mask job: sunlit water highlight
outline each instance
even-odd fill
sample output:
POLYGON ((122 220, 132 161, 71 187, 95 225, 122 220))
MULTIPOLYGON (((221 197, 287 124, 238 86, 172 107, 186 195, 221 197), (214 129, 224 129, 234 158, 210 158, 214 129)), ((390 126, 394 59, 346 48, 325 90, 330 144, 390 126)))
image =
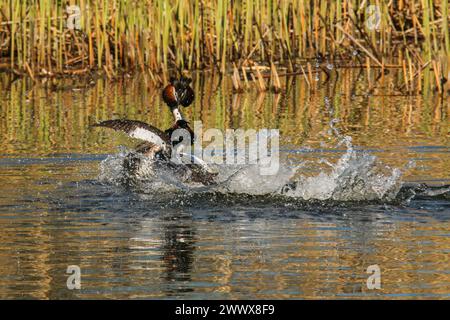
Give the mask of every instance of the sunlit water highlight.
POLYGON ((201 119, 206 127, 233 128, 281 128, 281 166, 277 176, 261 177, 256 166, 218 167, 221 184, 206 187, 181 183, 169 174, 147 177, 140 184, 128 186, 121 183, 123 157, 133 148, 134 142, 110 132, 88 130, 88 124, 94 121, 122 117, 144 120, 164 129, 171 123, 157 93, 142 88, 138 81, 108 85, 101 81, 93 88, 78 92, 66 91, 49 94, 43 87, 30 90, 19 81, 3 96, 0 129, 3 135, 0 167, 0 298, 261 298, 449 298, 450 206, 450 149, 448 141, 448 101, 438 107, 438 100, 413 100, 400 96, 384 102, 383 97, 345 99, 346 82, 342 84, 342 95, 337 95, 327 104, 328 91, 308 96, 301 80, 280 96, 231 95, 226 84, 216 92, 199 80, 195 82, 198 100, 192 109, 184 110, 190 119, 201 119), (379 264, 382 274, 382 290, 369 290, 366 286, 367 266, 379 264), (82 273, 82 290, 68 290, 66 269, 68 265, 79 265, 82 273))

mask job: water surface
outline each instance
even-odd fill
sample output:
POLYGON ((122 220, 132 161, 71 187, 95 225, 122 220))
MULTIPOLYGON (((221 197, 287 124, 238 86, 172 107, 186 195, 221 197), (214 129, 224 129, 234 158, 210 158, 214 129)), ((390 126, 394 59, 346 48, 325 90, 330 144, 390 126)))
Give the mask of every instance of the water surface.
POLYGON ((61 84, 34 84, 21 80, 10 83, 9 78, 1 78, 0 157, 0 298, 52 299, 73 298, 357 298, 450 298, 450 199, 448 187, 450 183, 449 102, 434 96, 399 96, 387 90, 367 96, 365 87, 355 83, 355 74, 346 70, 334 85, 325 84, 311 94, 302 78, 289 79, 282 94, 259 94, 254 91, 233 96, 229 82, 220 82, 214 77, 197 77, 194 82, 197 98, 193 106, 183 111, 189 119, 202 121, 205 128, 279 128, 284 170, 302 164, 293 177, 278 177, 269 184, 297 181, 295 193, 287 195, 278 190, 265 191, 264 181, 248 170, 226 190, 197 191, 190 189, 168 191, 151 188, 136 190, 113 183, 115 171, 107 166, 124 151, 117 146, 132 148, 136 143, 122 135, 107 131, 89 129, 89 123, 112 118, 138 119, 162 128, 170 127, 171 115, 161 101, 159 92, 143 76, 111 82, 100 80, 88 86, 68 81, 61 84), (81 290, 68 290, 66 269, 70 264, 81 267, 81 290), (367 289, 367 267, 375 264, 381 268, 382 287, 378 290, 367 289), (386 197, 377 200, 376 189, 385 187, 386 197), (335 125, 339 135, 329 129, 331 119, 340 119, 335 125), (343 141, 343 137, 351 137, 351 151, 343 141), (332 188, 331 197, 323 193, 326 188, 332 188), (424 183, 434 188, 430 191, 419 185, 424 183), (252 182, 242 188, 245 178, 252 182), (393 181, 392 191, 385 186, 393 181))

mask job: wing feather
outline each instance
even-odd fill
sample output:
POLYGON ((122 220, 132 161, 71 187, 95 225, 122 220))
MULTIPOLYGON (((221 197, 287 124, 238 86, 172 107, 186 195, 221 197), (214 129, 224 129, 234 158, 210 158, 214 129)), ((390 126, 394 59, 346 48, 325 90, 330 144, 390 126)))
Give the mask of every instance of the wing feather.
POLYGON ((151 143, 152 144, 160 146, 164 151, 169 152, 171 148, 170 140, 167 134, 156 128, 144 122, 136 120, 120 119, 116 119, 114 120, 108 120, 92 125, 94 127, 104 127, 113 129, 113 130, 125 132, 128 136, 151 143))

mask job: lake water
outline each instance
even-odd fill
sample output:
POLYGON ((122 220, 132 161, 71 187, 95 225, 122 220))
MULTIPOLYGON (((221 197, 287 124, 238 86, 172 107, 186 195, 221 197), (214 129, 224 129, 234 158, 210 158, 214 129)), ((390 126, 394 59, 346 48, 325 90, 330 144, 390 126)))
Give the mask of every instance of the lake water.
MULTIPOLYGON (((339 78, 324 84, 311 92, 302 77, 288 79, 281 94, 259 94, 255 89, 239 95, 232 94, 231 83, 212 76, 196 77, 194 83, 196 98, 194 105, 182 111, 188 119, 202 121, 204 128, 280 129, 280 173, 275 176, 261 178, 253 167, 245 167, 220 187, 202 188, 166 181, 130 188, 116 182, 121 159, 136 143, 122 134, 88 127, 94 122, 116 118, 138 119, 164 129, 171 125, 171 114, 160 98, 160 89, 153 88, 149 79, 141 76, 111 82, 102 80, 85 84, 79 81, 33 83, 23 80, 12 81, 3 75, 0 79, 0 147, 0 298, 53 299, 104 298, 191 298, 195 299, 284 298, 450 298, 450 167, 449 100, 434 95, 402 96, 390 88, 388 78, 385 88, 369 94, 354 70, 343 70, 339 78), (79 266, 81 273, 81 289, 69 290, 66 283, 70 264, 79 266), (380 268, 381 289, 369 289, 367 268, 374 265, 380 268)), ((221 173, 233 170, 222 165, 221 173)))

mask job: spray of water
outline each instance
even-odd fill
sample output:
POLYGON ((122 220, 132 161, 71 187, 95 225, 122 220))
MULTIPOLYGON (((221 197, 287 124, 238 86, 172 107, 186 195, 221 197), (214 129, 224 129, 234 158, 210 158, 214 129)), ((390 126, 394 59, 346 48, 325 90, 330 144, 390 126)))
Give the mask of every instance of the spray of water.
POLYGON ((402 170, 395 168, 391 168, 381 163, 376 157, 365 152, 357 152, 354 148, 351 137, 342 135, 336 125, 340 120, 333 117, 333 108, 328 97, 325 97, 325 107, 330 116, 329 129, 329 134, 333 136, 338 140, 337 147, 346 146, 346 151, 335 164, 328 163, 325 159, 321 161, 328 164, 329 170, 320 172, 318 175, 311 177, 302 176, 292 183, 286 185, 281 192, 286 196, 298 198, 305 200, 315 199, 320 200, 353 201, 376 200, 394 200, 402 185, 401 178, 402 170))
POLYGON ((306 200, 364 201, 379 200, 394 200, 402 185, 401 178, 403 170, 396 168, 391 168, 381 163, 375 156, 363 151, 355 150, 350 137, 342 135, 336 125, 340 120, 332 118, 333 108, 328 98, 325 98, 325 106, 330 115, 329 132, 338 141, 336 147, 345 147, 345 151, 336 163, 329 163, 324 159, 320 160, 328 165, 328 169, 323 170, 315 176, 307 176, 302 174, 303 169, 307 169, 307 162, 294 166, 286 159, 280 156, 280 168, 276 175, 261 175, 258 164, 248 165, 214 165, 214 169, 219 173, 216 185, 206 186, 191 183, 179 174, 150 159, 143 158, 138 173, 131 177, 123 165, 125 157, 131 152, 123 147, 118 154, 110 156, 101 163, 99 179, 103 183, 119 185, 132 184, 141 192, 149 194, 175 192, 239 194, 256 195, 271 195, 306 200))

